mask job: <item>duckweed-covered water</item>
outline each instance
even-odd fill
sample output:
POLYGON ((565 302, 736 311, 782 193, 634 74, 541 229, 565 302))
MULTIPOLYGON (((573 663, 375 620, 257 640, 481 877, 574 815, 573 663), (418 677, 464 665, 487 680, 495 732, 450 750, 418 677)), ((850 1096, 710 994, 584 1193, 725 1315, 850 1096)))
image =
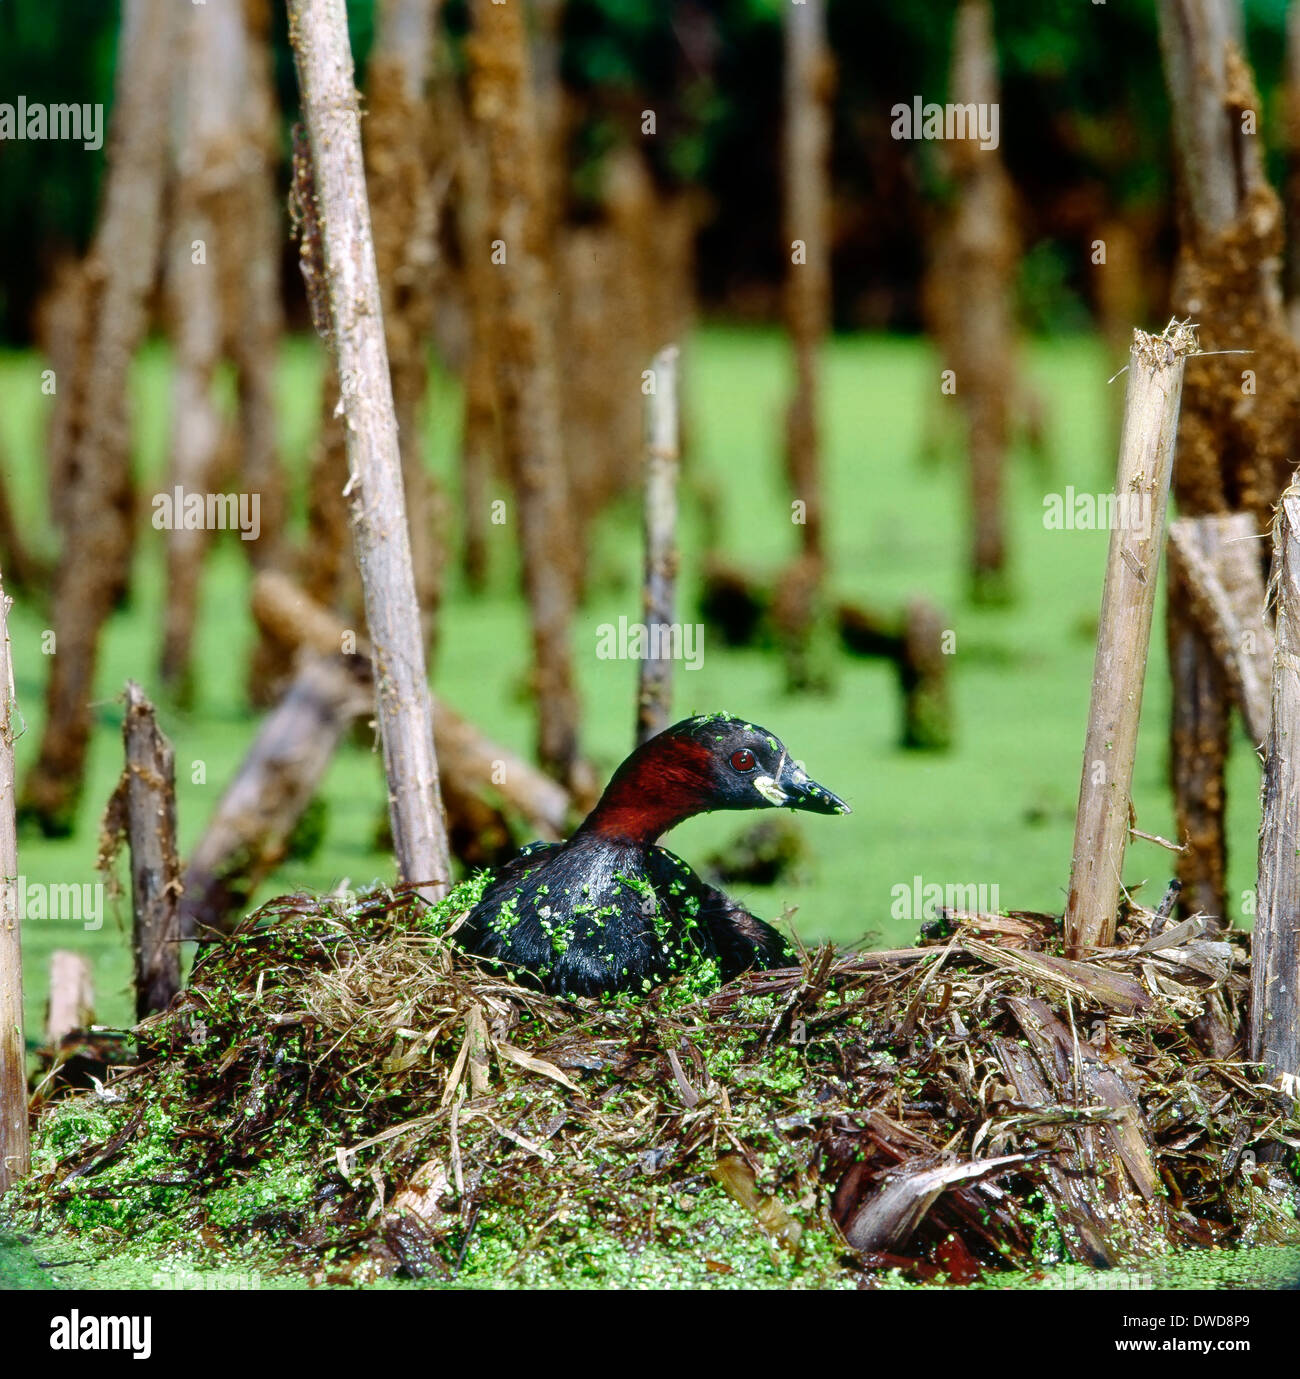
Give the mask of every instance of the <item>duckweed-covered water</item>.
MULTIPOLYGON (((30 1243, 0 1234, 0 1290, 99 1289, 230 1291, 294 1289, 309 1286, 303 1276, 277 1271, 270 1260, 228 1261, 216 1267, 203 1255, 176 1255, 155 1259, 125 1253, 100 1259, 80 1255, 66 1239, 49 1238, 30 1243)), ((1300 1251, 1300 1247, 1185 1251, 1111 1271, 1065 1264, 1040 1270, 989 1274, 974 1289, 1030 1291, 1090 1291, 1275 1290, 1300 1286, 1300 1251)), ((790 1289, 801 1285, 794 1273, 762 1267, 688 1281, 690 1287, 790 1289)), ((659 1267, 664 1261, 647 1258, 643 1272, 631 1267, 610 1286, 682 1287, 681 1271, 675 1277, 659 1267)), ((496 1275, 478 1268, 457 1287, 535 1287, 545 1284, 534 1272, 517 1273, 504 1268, 496 1275)), ((920 1285, 885 1273, 876 1279, 879 1287, 910 1290, 943 1288, 940 1284, 920 1285)), ((445 1283, 384 1280, 373 1286, 388 1288, 447 1287, 445 1283)), ((573 1281, 580 1286, 600 1286, 589 1274, 573 1281)), ((855 1287, 852 1275, 843 1275, 842 1286, 855 1287)), ((824 1278, 807 1280, 809 1286, 824 1286, 824 1278)), ((551 1279, 551 1286, 562 1285, 563 1279, 551 1279)))

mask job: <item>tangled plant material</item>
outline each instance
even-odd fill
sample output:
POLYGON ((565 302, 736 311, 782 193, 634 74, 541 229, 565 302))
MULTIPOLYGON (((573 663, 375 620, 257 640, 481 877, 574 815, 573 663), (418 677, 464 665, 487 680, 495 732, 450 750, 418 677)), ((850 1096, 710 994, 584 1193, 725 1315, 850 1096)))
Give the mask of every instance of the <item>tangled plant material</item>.
POLYGON ((482 880, 466 883, 437 907, 389 890, 346 899, 290 895, 266 905, 198 963, 188 991, 140 1029, 152 1059, 114 1074, 102 1092, 57 1101, 38 1124, 36 1173, 19 1204, 19 1220, 59 1225, 100 1246, 175 1249, 204 1240, 220 1258, 246 1247, 318 1282, 366 1282, 386 1274, 465 1283, 856 1286, 895 1269, 920 1280, 972 1281, 986 1271, 1047 1262, 1116 1263, 1186 1245, 1287 1243, 1296 1239, 1294 1171, 1300 1136, 1292 1101, 1246 1065, 1204 1058, 1185 1029, 1211 998, 1237 1021, 1246 986, 1243 938, 1201 939, 1196 921, 1161 930, 1165 917, 1133 906, 1121 923, 1124 944, 1084 964, 1059 957, 1059 920, 1044 915, 945 915, 920 948, 881 953, 813 953, 797 969, 752 973, 712 991, 706 974, 678 980, 646 999, 564 1000, 489 975, 450 943, 447 932, 475 901, 482 880))

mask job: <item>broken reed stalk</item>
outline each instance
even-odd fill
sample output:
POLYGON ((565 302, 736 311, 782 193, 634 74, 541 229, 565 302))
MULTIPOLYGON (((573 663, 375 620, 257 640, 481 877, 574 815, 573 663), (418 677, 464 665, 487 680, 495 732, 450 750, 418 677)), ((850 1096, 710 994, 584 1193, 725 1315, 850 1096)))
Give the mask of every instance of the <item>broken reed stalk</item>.
POLYGON ((499 464, 498 402, 492 343, 494 286, 491 277, 495 269, 481 248, 492 240, 484 136, 463 107, 459 112, 460 145, 456 158, 457 199, 456 218, 469 330, 468 351, 463 389, 461 470, 463 549, 462 556, 467 582, 476 593, 485 588, 489 566, 489 540, 490 486, 499 464))
POLYGON ((428 652, 432 655, 443 575, 438 510, 442 500, 424 461, 424 404, 428 391, 428 338, 432 330, 439 252, 437 242, 440 194, 435 180, 434 111, 428 90, 441 0, 384 0, 375 7, 375 36, 367 64, 366 171, 407 506, 414 575, 428 652))
POLYGON ((50 1050, 57 1050, 67 1036, 89 1028, 94 1019, 94 994, 90 966, 83 954, 60 948, 51 953, 49 987, 46 1016, 45 1043, 50 1050))
POLYGON ((1175 837, 1186 849, 1177 857, 1177 873, 1182 886, 1180 913, 1224 917, 1228 913, 1224 835, 1225 794, 1223 776, 1229 740, 1231 700, 1225 673, 1190 606, 1179 561, 1171 559, 1166 605, 1166 637, 1171 693, 1168 757, 1174 808, 1175 837))
POLYGON ((1116 484, 1116 503, 1099 625, 1065 921, 1066 949, 1072 956, 1113 941, 1130 816, 1130 793, 1157 580, 1185 360, 1198 349, 1192 326, 1172 322, 1158 338, 1135 330, 1129 360, 1129 375, 1116 484))
MULTIPOLYGON (((1171 293, 1177 313, 1195 318, 1203 354, 1187 366, 1173 494, 1181 517, 1203 517, 1235 511, 1250 512, 1258 536, 1266 533, 1280 496, 1290 480, 1300 437, 1300 351, 1288 328, 1283 306, 1284 216, 1265 167, 1263 138, 1243 126, 1247 115, 1264 116, 1253 73, 1246 59, 1242 5, 1204 0, 1158 0, 1156 7, 1172 123, 1177 181, 1183 192, 1179 250, 1171 293), (1244 387, 1242 351, 1249 351, 1250 389, 1244 387)), ((1182 578, 1169 580, 1167 621, 1173 701, 1169 742, 1178 838, 1188 845, 1178 858, 1182 913, 1228 913, 1225 770, 1230 751, 1229 695, 1232 674, 1224 675, 1187 599, 1192 589, 1182 578)))
POLYGON ((824 499, 821 411, 823 350, 831 316, 831 155, 835 66, 827 38, 825 0, 807 0, 799 5, 786 5, 782 144, 783 232, 788 256, 783 291, 785 321, 789 336, 794 377, 785 415, 784 464, 791 497, 791 519, 800 537, 799 551, 779 576, 771 609, 787 692, 828 693, 834 669, 824 653, 825 586, 824 499))
POLYGON ((1239 215, 1245 179, 1241 177, 1241 159, 1254 158, 1253 139, 1240 137, 1238 120, 1227 97, 1229 44, 1242 44, 1241 10, 1234 4, 1207 4, 1200 0, 1156 0, 1162 59, 1170 99, 1175 151, 1190 216, 1198 234, 1222 232, 1239 215))
POLYGON ((180 869, 177 851, 174 751, 158 727, 154 708, 135 681, 127 681, 123 736, 125 751, 125 804, 131 868, 136 1019, 167 1008, 180 986, 179 911, 180 869))
POLYGON ((1284 1078, 1300 1077, 1300 864, 1296 841, 1300 823, 1300 763, 1293 748, 1300 737, 1300 483, 1293 482, 1283 495, 1274 523, 1273 586, 1276 592, 1275 644, 1272 687, 1272 719, 1267 743, 1259 849, 1256 918, 1252 942, 1251 1057, 1284 1078))
MULTIPOLYGON (((539 837, 552 841, 563 837, 570 808, 569 794, 560 784, 499 743, 488 738, 445 701, 434 695, 435 745, 442 778, 449 798, 454 788, 497 794, 513 810, 518 812, 539 837)), ((367 641, 348 630, 339 616, 308 597, 289 577, 278 571, 262 571, 254 581, 251 600, 253 618, 266 636, 297 651, 304 649, 326 656, 335 655, 350 634, 358 656, 369 656, 367 641)), ((454 819, 455 811, 449 805, 448 816, 454 819)))
POLYGON ((266 718, 190 857, 184 875, 180 915, 182 938, 207 938, 231 927, 231 913, 241 910, 260 881, 285 858, 294 831, 317 790, 344 732, 358 715, 369 710, 374 700, 368 665, 358 656, 334 655, 304 659, 285 697, 266 718))
POLYGON ((904 725, 901 742, 906 749, 945 751, 953 744, 953 716, 948 673, 951 657, 945 650, 947 621, 943 613, 926 599, 915 597, 909 600, 904 612, 898 673, 903 696, 904 725))
MULTIPOLYGON (((1012 405, 1016 384, 1013 301, 1020 254, 1019 233, 1010 178, 998 152, 969 139, 950 145, 956 194, 951 222, 939 245, 944 280, 935 285, 938 295, 948 294, 951 300, 940 314, 948 323, 942 336, 947 366, 955 371, 958 399, 965 417, 970 521, 970 590, 975 602, 998 603, 1011 597, 1005 488, 1012 405)), ((953 32, 950 84, 953 99, 970 107, 995 108, 1001 94, 992 5, 988 0, 964 0, 957 10, 953 32)))
POLYGON ((1292 335, 1300 341, 1300 6, 1292 4, 1287 7, 1286 36, 1284 130, 1288 169, 1285 186, 1285 221, 1288 238, 1286 295, 1288 316, 1292 335))
POLYGON ((402 880, 420 883, 420 893, 430 900, 440 899, 449 888, 450 862, 434 746, 432 712, 412 563, 395 414, 363 164, 358 103, 344 0, 289 0, 290 30, 314 172, 314 184, 345 423, 351 521, 363 588, 396 859, 402 880))
POLYGON ((12 603, 0 587, 0 738, 0 1195, 30 1171, 30 1150, 22 985, 21 930, 17 885, 18 874, 14 753, 14 694, 8 616, 12 603))
MULTIPOLYGON (((248 38, 240 6, 190 6, 180 11, 178 96, 170 173, 174 181, 174 207, 165 241, 163 278, 174 353, 167 489, 200 492, 222 488, 223 413, 213 388, 227 338, 234 328, 236 311, 227 274, 216 266, 234 257, 232 240, 241 220, 235 200, 246 176, 246 148, 240 134, 245 100, 239 75, 248 38), (205 257, 196 265, 194 244, 203 244, 205 257)), ((164 605, 160 679, 168 692, 189 702, 194 691, 194 645, 210 531, 177 521, 165 535, 167 597, 164 605)))
POLYGON ((806 0, 800 4, 786 6, 784 84, 784 222, 790 260, 786 268, 785 309, 794 357, 795 385, 786 413, 786 467, 793 498, 803 502, 802 553, 819 563, 823 562, 823 495, 819 428, 820 358, 831 315, 831 214, 830 171, 835 68, 827 37, 825 0, 806 0))
POLYGON ((1168 542, 1170 580, 1182 584, 1189 610, 1227 679, 1251 739, 1257 746, 1267 739, 1270 719, 1270 682, 1274 648, 1273 635, 1265 617, 1265 590, 1257 553, 1257 535, 1253 517, 1246 512, 1180 518, 1170 524, 1168 542))
MULTIPOLYGON (((678 346, 669 344, 655 355, 652 366, 652 392, 646 399, 645 468, 643 511, 644 553, 643 620, 647 629, 674 622, 678 554, 676 545, 677 493, 680 454, 677 385, 678 346)), ((647 637, 646 655, 640 660, 637 702, 636 740, 639 745, 669 726, 672 695, 672 659, 666 654, 651 656, 652 637, 647 637)))
POLYGON ((1228 922, 1224 770, 1229 741, 1231 700, 1238 704, 1253 744, 1259 752, 1268 734, 1274 637, 1265 620, 1265 588, 1258 557, 1258 535, 1255 514, 1242 512, 1179 517, 1169 528, 1166 632, 1171 679, 1170 776, 1175 808, 1176 837, 1184 847, 1177 857, 1183 915, 1206 914, 1219 926, 1228 922))
POLYGON ((561 408, 560 351, 556 345, 552 259, 536 110, 526 7, 518 3, 499 5, 490 0, 470 0, 471 31, 466 45, 473 119, 480 132, 487 171, 487 209, 492 242, 475 247, 474 253, 491 255, 491 343, 500 421, 501 453, 515 493, 511 522, 517 521, 525 594, 529 607, 533 647, 533 690, 537 708, 538 758, 545 771, 571 786, 585 787, 588 774, 579 760, 579 699, 573 670, 572 629, 580 559, 561 408))
POLYGON ((945 653, 946 615, 924 598, 914 597, 908 602, 900 618, 859 605, 841 603, 834 612, 841 644, 851 654, 890 660, 897 673, 903 707, 900 746, 911 749, 943 751, 951 746, 955 732, 948 674, 951 657, 945 653))
POLYGON ((149 323, 149 300, 162 238, 168 124, 157 113, 168 109, 176 59, 174 20, 183 11, 169 0, 128 0, 123 4, 100 215, 92 245, 76 271, 76 352, 55 367, 59 380, 49 460, 52 508, 61 531, 62 547, 52 590, 53 630, 59 653, 51 657, 39 754, 24 783, 21 808, 50 836, 68 836, 74 829, 91 734, 95 675, 102 630, 129 583, 134 536, 135 497, 131 468, 133 431, 128 404, 130 368, 149 323))

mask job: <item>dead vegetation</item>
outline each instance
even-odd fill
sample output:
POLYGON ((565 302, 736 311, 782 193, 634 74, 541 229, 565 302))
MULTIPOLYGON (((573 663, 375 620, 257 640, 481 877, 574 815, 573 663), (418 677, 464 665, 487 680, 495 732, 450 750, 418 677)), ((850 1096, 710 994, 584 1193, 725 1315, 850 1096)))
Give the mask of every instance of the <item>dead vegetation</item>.
POLYGON ((945 915, 916 950, 807 954, 801 968, 750 974, 716 991, 681 980, 642 1002, 552 999, 478 967, 447 942, 448 927, 474 898, 470 882, 433 910, 406 893, 320 899, 297 894, 273 902, 200 960, 188 990, 144 1027, 157 1057, 113 1076, 102 1093, 68 1098, 44 1112, 28 1201, 89 1240, 270 1247, 286 1267, 319 1281, 360 1282, 385 1274, 474 1281, 655 1282, 654 1261, 674 1261, 662 1282, 682 1282, 695 1269, 752 1283, 779 1264, 782 1281, 868 1283, 886 1268, 923 1280, 971 1281, 987 1270, 1045 1262, 1111 1264, 1184 1246, 1294 1240, 1295 1155, 1300 1139, 1293 1102, 1242 1062, 1206 1058, 1185 1028, 1215 995, 1239 1026, 1247 979, 1245 942, 1135 907, 1121 920, 1121 944, 1084 963, 1060 957, 1059 920, 1044 915, 945 915))

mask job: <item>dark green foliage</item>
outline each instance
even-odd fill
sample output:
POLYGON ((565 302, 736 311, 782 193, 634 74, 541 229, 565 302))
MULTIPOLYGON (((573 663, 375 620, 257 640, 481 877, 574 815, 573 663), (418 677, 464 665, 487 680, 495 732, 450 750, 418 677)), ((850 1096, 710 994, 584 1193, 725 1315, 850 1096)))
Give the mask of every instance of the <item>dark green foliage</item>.
MULTIPOLYGON (((784 269, 780 231, 781 5, 775 0, 726 0, 658 6, 631 0, 571 0, 565 11, 562 71, 580 112, 569 151, 573 209, 583 215, 598 199, 602 156, 629 142, 646 149, 661 181, 706 189, 714 211, 701 243, 701 284, 707 301, 728 302, 756 286, 775 287, 784 269), (645 139, 639 127, 643 109, 656 111, 657 133, 645 139)), ((1093 221, 1114 213, 1142 212, 1151 228, 1171 243, 1168 120, 1152 3, 1095 5, 1069 0, 999 0, 994 12, 1003 84, 1002 152, 1020 194, 1025 246, 1051 243, 1051 298, 1031 281, 1033 324, 1057 331, 1072 326, 1091 301, 1087 249, 1093 221)), ((899 101, 945 99, 954 1, 898 6, 875 0, 831 0, 828 24, 838 66, 835 149, 837 322, 913 328, 919 323, 918 291, 931 201, 947 192, 941 148, 899 143, 889 136, 890 106, 899 101)), ((83 250, 93 229, 103 154, 67 144, 14 142, 0 150, 0 254, 11 269, 0 278, 0 339, 28 339, 33 306, 55 253, 83 250)), ((0 90, 6 100, 111 102, 119 6, 100 0, 58 0, 34 4, 0 3, 0 90)), ((1263 129, 1275 184, 1282 174, 1280 89, 1285 5, 1279 0, 1246 3, 1249 48, 1264 96, 1263 129)), ((296 94, 282 5, 272 6, 275 79, 286 128, 295 116, 296 94)), ((355 60, 362 73, 373 33, 374 0, 351 0, 348 6, 355 60)), ((452 2, 446 12, 452 62, 462 68, 465 6, 452 2)))

